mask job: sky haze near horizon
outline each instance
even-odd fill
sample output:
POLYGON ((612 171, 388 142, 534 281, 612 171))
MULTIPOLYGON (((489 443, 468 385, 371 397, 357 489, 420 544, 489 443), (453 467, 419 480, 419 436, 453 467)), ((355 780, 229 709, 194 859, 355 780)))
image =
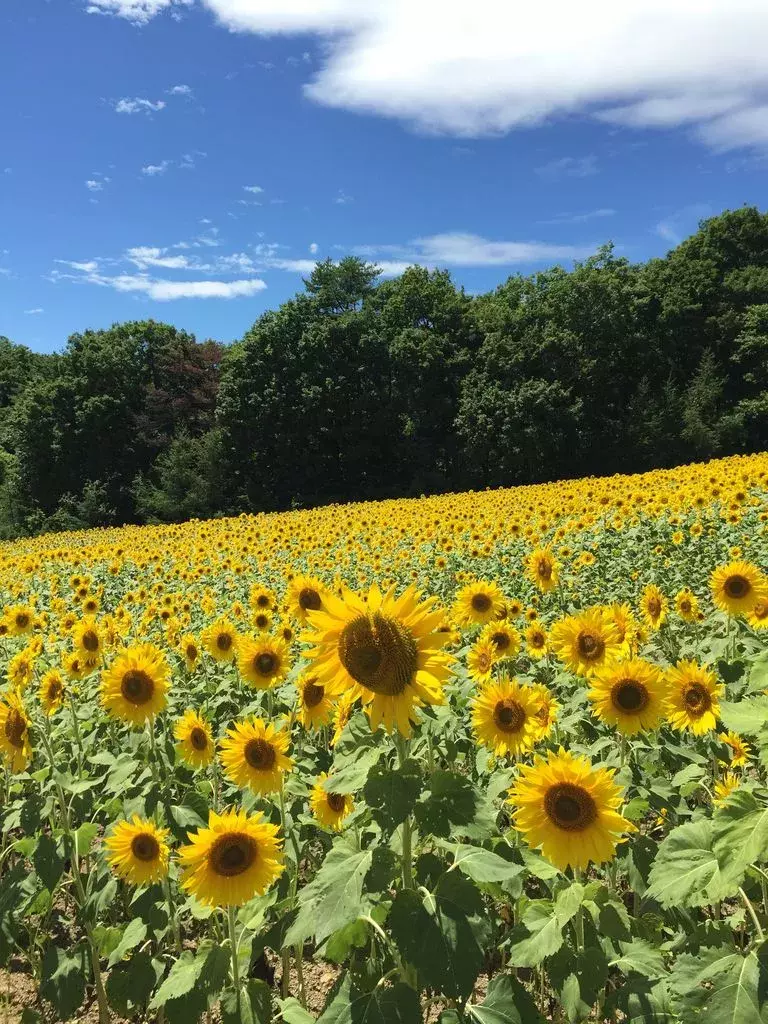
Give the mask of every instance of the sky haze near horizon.
POLYGON ((754 0, 628 0, 623 6, 590 0, 577 7, 562 0, 543 0, 532 8, 497 0, 105 0, 6 0, 0 13, 0 55, 4 69, 0 159, 0 333, 42 352, 62 348, 71 333, 130 319, 156 318, 225 343, 240 337, 260 314, 299 291, 315 260, 358 253, 394 275, 413 262, 446 268, 469 292, 487 291, 510 276, 584 258, 609 239, 632 261, 663 254, 696 229, 699 219, 746 203, 765 207, 768 164, 768 66, 761 46, 768 35, 768 4, 754 0))

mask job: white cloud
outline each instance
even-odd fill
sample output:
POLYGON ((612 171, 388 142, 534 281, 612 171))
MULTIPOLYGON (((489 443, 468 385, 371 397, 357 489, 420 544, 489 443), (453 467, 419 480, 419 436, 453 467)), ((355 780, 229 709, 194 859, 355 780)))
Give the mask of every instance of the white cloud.
POLYGON ((9 268, 1 267, 0 268, 0 276, 11 276, 11 271, 9 268))
POLYGON ((337 195, 334 199, 333 202, 340 205, 345 205, 350 203, 354 201, 353 197, 349 196, 340 188, 337 195))
POLYGON ((103 185, 102 181, 93 179, 88 179, 85 183, 87 189, 91 191, 99 191, 103 190, 103 185))
POLYGON ((459 266, 482 266, 507 265, 579 258, 588 254, 591 248, 547 244, 538 242, 492 241, 473 234, 454 232, 418 239, 415 243, 422 258, 431 263, 459 266))
POLYGON ((25 315, 35 315, 42 314, 45 310, 42 308, 34 308, 28 309, 23 311, 25 315))
POLYGON ((100 263, 96 260, 84 261, 81 262, 55 259, 54 262, 67 266, 75 270, 85 273, 93 273, 97 271, 100 263))
POLYGON ((163 160, 160 164, 154 165, 147 165, 141 168, 141 174, 148 176, 158 176, 164 174, 170 165, 170 160, 163 160))
POLYGON ((185 6, 190 6, 194 0, 90 0, 85 10, 91 14, 102 14, 120 17, 139 25, 145 24, 160 12, 172 7, 185 6))
POLYGON ((598 173, 596 157, 592 154, 582 157, 567 156, 553 160, 535 169, 543 179, 556 181, 566 177, 574 177, 579 178, 591 176, 598 173))
POLYGON ((737 111, 700 126, 697 130, 698 137, 718 151, 725 151, 743 147, 754 146, 768 150, 768 104, 737 111))
POLYGON ((180 84, 174 86, 168 90, 168 95, 176 95, 188 97, 192 98, 194 94, 192 88, 188 85, 184 84, 180 84))
POLYGON ((616 210, 609 208, 600 208, 594 210, 581 213, 565 213, 559 214, 551 218, 540 221, 537 223, 551 225, 576 224, 581 224, 596 219, 600 219, 615 216, 616 210))
POLYGON ((140 269, 145 269, 151 266, 169 269, 186 269, 190 266, 189 259, 185 256, 165 256, 167 250, 155 247, 130 247, 126 252, 126 258, 140 269))
POLYGON ((115 112, 122 114, 149 113, 161 111, 166 105, 164 100, 153 101, 148 99, 136 97, 137 98, 122 98, 115 103, 115 112))
POLYGON ((310 244, 309 249, 310 254, 314 255, 318 253, 319 249, 319 248, 318 244, 314 242, 310 244))
POLYGON ((656 224, 653 232, 672 245, 676 246, 695 230, 700 220, 711 215, 712 209, 710 205, 706 203, 688 205, 676 211, 656 224))
POLYGON ((250 186, 243 186, 243 190, 253 194, 258 194, 263 192, 264 190, 263 188, 257 185, 252 185, 250 186))

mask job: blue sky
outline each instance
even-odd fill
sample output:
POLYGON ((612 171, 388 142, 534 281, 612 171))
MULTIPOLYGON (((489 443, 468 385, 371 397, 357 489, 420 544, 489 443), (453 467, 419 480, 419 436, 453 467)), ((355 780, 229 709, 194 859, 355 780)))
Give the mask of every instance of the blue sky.
POLYGON ((624 5, 541 0, 532 8, 502 0, 147 0, 3 0, 0 16, 0 333, 40 351, 61 348, 72 332, 150 316, 226 342, 241 336, 261 312, 295 293, 314 259, 359 252, 394 273, 411 261, 446 267, 470 291, 486 290, 513 274, 573 261, 609 239, 633 261, 664 253, 707 215, 746 203, 765 207, 768 158, 768 67, 762 45, 768 34, 768 7, 763 0, 628 0, 624 5))

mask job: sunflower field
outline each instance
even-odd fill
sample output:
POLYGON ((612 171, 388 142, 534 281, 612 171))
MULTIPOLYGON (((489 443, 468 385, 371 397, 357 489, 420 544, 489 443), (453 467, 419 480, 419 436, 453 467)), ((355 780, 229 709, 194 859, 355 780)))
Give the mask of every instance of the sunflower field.
POLYGON ((44 536, 0 545, 0 1022, 137 1021, 313 1024, 529 1024, 563 1022, 766 1024, 768 1002, 768 454, 643 474, 227 519, 44 536))

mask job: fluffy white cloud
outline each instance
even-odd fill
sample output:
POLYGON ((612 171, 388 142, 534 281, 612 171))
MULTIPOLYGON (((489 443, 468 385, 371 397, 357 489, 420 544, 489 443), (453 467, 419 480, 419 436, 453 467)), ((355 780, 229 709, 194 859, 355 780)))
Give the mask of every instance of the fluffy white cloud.
POLYGON ((35 315, 42 314, 45 310, 42 308, 34 308, 28 309, 23 311, 25 315, 35 315))
POLYGON ((253 185, 249 186, 243 186, 243 189, 248 192, 254 194, 258 194, 263 192, 264 190, 263 188, 257 185, 253 185))
POLYGON ((154 165, 147 165, 141 168, 141 173, 146 176, 156 176, 164 174, 170 165, 170 161, 164 159, 160 164, 154 165))
POLYGON ((163 109, 166 105, 164 100, 153 101, 145 98, 135 97, 137 98, 122 98, 115 103, 115 112, 123 114, 148 113, 157 112, 163 109))
POLYGON ((123 18, 139 25, 145 24, 160 12, 173 7, 190 6, 195 0, 89 0, 86 11, 92 14, 107 14, 123 18))
POLYGON ((182 255, 168 256, 165 249, 143 246, 128 249, 125 254, 127 259, 141 269, 145 269, 150 266, 171 269, 187 269, 190 265, 188 257, 182 255))
POLYGON ((493 241, 468 233, 455 232, 435 235, 417 240, 415 244, 419 262, 425 261, 432 264, 444 264, 463 267, 505 265, 575 259, 587 255, 592 248, 548 244, 539 242, 493 241))
POLYGON ((168 90, 168 95, 179 95, 187 97, 193 97, 193 90, 189 85, 183 84, 179 84, 168 90))
POLYGON ((730 115, 721 117, 699 127, 697 133, 702 140, 716 149, 722 151, 753 145, 758 145, 768 149, 768 104, 732 112, 730 115))
POLYGON ((310 254, 314 255, 318 253, 319 249, 319 248, 318 244, 314 242, 310 244, 309 249, 310 254))
POLYGON ((99 180, 90 179, 85 181, 86 188, 90 191, 99 191, 103 190, 103 182, 99 180))
MULTIPOLYGON (((768 31, 768 4, 763 0, 624 0, 623 4, 596 0, 543 0, 534 4, 501 3, 497 0, 452 0, 365 0, 201 0, 229 30, 260 33, 317 34, 325 37, 324 65, 305 89, 313 99, 327 105, 403 118, 424 129, 471 136, 500 132, 579 112, 634 126, 705 124, 722 115, 726 124, 696 134, 717 146, 760 144, 767 141, 760 97, 768 86, 764 44, 768 31)), ((158 9, 169 1, 153 0, 158 9)))

